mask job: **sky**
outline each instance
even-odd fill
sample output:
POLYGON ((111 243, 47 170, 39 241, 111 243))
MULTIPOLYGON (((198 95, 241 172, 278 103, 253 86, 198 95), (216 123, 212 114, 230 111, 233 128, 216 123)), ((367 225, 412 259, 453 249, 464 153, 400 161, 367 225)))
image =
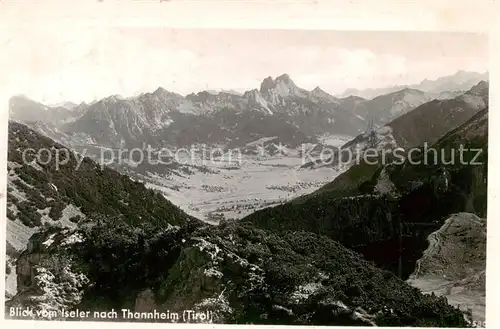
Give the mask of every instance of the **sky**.
POLYGON ((434 79, 461 70, 483 72, 488 69, 488 37, 484 34, 453 32, 399 32, 225 29, 177 29, 157 27, 125 27, 79 26, 63 28, 59 25, 42 27, 18 26, 9 31, 12 37, 3 44, 0 54, 0 63, 8 63, 9 92, 24 95, 46 104, 54 104, 66 101, 78 103, 91 101, 116 94, 128 97, 153 91, 160 86, 170 91, 184 95, 205 90, 231 89, 241 91, 259 88, 263 79, 269 76, 276 77, 286 72, 298 86, 310 90, 318 86, 332 94, 340 94, 348 88, 359 89, 418 83, 425 79, 434 79))

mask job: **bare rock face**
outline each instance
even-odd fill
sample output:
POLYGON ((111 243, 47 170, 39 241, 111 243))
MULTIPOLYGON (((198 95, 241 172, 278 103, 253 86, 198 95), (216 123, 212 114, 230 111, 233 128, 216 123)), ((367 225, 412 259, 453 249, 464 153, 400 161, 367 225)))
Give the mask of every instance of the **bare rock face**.
POLYGON ((51 253, 60 252, 56 249, 68 245, 63 242, 67 236, 51 234, 48 239, 42 241, 36 239, 38 235, 34 236, 29 247, 20 257, 17 262, 17 279, 18 293, 6 303, 6 312, 8 316, 10 308, 27 307, 32 310, 30 316, 34 319, 63 319, 61 311, 73 307, 81 302, 84 290, 90 282, 87 277, 73 266, 71 258, 60 254, 56 257, 51 253), (57 236, 60 240, 55 249, 52 245, 57 236))
POLYGON ((485 292, 486 248, 486 220, 482 219, 471 213, 457 213, 447 219, 442 227, 428 237, 429 246, 417 264, 415 271, 407 282, 426 293, 434 293, 439 296, 445 296, 451 305, 455 305, 468 312, 473 323, 481 324, 485 320, 485 292))

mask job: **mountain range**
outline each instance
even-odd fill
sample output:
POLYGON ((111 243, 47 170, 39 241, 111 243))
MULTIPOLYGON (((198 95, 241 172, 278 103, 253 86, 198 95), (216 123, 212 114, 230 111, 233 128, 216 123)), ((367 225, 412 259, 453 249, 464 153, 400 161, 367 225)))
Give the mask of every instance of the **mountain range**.
MULTIPOLYGON (((426 144, 431 145, 451 130, 464 123, 478 112, 488 106, 489 82, 481 81, 469 90, 452 99, 435 99, 420 105, 408 112, 401 115, 381 127, 372 126, 336 150, 334 155, 325 159, 319 159, 304 164, 302 168, 316 168, 327 165, 333 167, 343 164, 349 165, 347 156, 351 154, 360 156, 368 149, 386 150, 409 149, 426 144)), ((376 97, 374 101, 387 95, 376 97)))
POLYGON ((107 147, 141 147, 144 143, 157 147, 168 146, 183 147, 198 143, 238 147, 263 137, 277 136, 283 144, 293 147, 305 142, 316 142, 319 136, 326 134, 356 135, 366 129, 369 120, 373 120, 378 125, 383 125, 429 100, 453 97, 448 93, 436 94, 406 88, 369 100, 358 97, 337 98, 317 87, 311 91, 299 88, 286 73, 274 79, 270 77, 263 80, 259 89, 249 90, 242 95, 229 92, 214 93, 205 91, 184 96, 167 91, 161 87, 151 93, 145 93, 136 97, 126 98, 114 95, 92 103, 66 107, 49 107, 21 96, 12 97, 10 104, 10 119, 25 123, 44 122, 45 130, 52 129, 54 137, 63 133, 62 140, 75 140, 78 145, 83 139, 86 144, 107 147))
POLYGON ((488 72, 482 73, 472 72, 460 70, 454 74, 447 76, 441 77, 435 80, 424 79, 420 84, 402 85, 381 88, 363 89, 358 89, 352 88, 348 89, 338 97, 356 96, 370 99, 384 94, 391 93, 406 88, 410 88, 420 90, 425 92, 441 94, 439 93, 451 94, 467 90, 478 83, 483 80, 488 80, 488 72))

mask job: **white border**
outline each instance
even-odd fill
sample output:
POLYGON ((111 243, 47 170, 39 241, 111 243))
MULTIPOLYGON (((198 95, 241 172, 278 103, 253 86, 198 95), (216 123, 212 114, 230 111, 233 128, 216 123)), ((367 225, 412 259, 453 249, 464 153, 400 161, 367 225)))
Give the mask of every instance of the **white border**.
MULTIPOLYGON (((485 0, 413 1, 337 1, 289 1, 271 0, 267 1, 181 0, 152 1, 148 0, 102 0, 38 0, 24 1, 0 0, 0 50, 9 37, 9 28, 16 26, 31 26, 34 30, 38 26, 53 25, 62 28, 68 24, 87 26, 136 26, 189 28, 292 29, 355 30, 458 31, 490 33, 490 106, 489 117, 490 136, 489 169, 488 214, 487 299, 486 316, 488 327, 500 324, 497 299, 498 285, 495 279, 500 277, 500 267, 496 265, 496 255, 500 255, 498 235, 498 220, 494 214, 500 213, 498 206, 500 157, 490 150, 500 144, 500 117, 499 108, 500 72, 496 59, 500 58, 500 25, 495 24, 500 7, 498 2, 485 0)), ((1 327, 30 328, 35 325, 40 328, 71 327, 132 328, 138 324, 91 322, 44 322, 0 320, 1 327)), ((7 126, 9 86, 0 84, 0 129, 1 139, 0 172, 6 173, 7 126)), ((6 175, 0 175, 0 208, 2 223, 0 231, 0 241, 5 241, 6 175)), ((3 278, 0 282, 0 319, 3 317, 5 282, 3 278)), ((5 243, 0 243, 0 273, 5 273, 5 243)), ((151 328, 159 325, 140 323, 140 327, 151 328)), ((200 325, 172 325, 168 326, 188 328, 200 325)), ((0 67, 0 73, 9 71, 9 67, 0 67)), ((205 327, 223 327, 212 325, 205 325, 205 327)))

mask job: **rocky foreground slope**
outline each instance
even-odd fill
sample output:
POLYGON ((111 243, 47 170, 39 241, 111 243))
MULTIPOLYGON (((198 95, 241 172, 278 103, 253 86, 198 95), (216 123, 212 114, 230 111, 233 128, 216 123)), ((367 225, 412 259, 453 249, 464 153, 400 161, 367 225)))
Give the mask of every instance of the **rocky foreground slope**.
MULTIPOLYGON (((445 298, 424 295, 393 274, 368 262, 360 255, 328 237, 299 229, 276 232, 259 227, 250 221, 222 223, 216 227, 195 220, 142 185, 109 169, 102 169, 87 158, 84 169, 73 173, 76 156, 57 172, 52 166, 39 163, 21 167, 15 156, 26 149, 44 147, 54 150, 63 148, 22 125, 12 124, 16 131, 9 146, 9 161, 17 164, 10 169, 23 180, 9 195, 25 197, 29 204, 25 226, 33 225, 37 228, 24 249, 15 253, 17 292, 6 304, 7 317, 17 307, 31 307, 33 317, 72 320, 65 311, 86 310, 91 316, 77 320, 97 320, 92 312, 127 309, 133 312, 166 311, 173 313, 189 309, 200 312, 209 310, 210 318, 192 320, 221 323, 299 324, 422 326, 443 326, 462 327, 468 325, 462 312, 448 304, 445 298), (70 227, 53 225, 53 220, 43 220, 46 224, 41 226, 36 214, 41 207, 50 213, 54 205, 42 206, 41 197, 59 200, 66 206, 72 204, 85 215, 85 219, 74 220, 77 225, 70 227), (117 182, 123 185, 119 190, 113 189, 117 182), (52 186, 52 190, 44 189, 46 185, 52 186)), ((19 207, 12 200, 10 222, 19 221, 19 207)), ((137 320, 132 317, 112 320, 137 320)), ((344 232, 348 237, 353 231, 348 229, 344 232)), ((8 186, 15 186, 13 178, 8 186)), ((169 317, 166 321, 178 320, 169 317)))
POLYGON ((450 304, 458 306, 463 310, 470 312, 470 318, 475 325, 482 326, 485 322, 485 298, 486 292, 485 288, 486 272, 486 221, 471 213, 457 213, 448 218, 440 229, 428 236, 429 246, 424 252, 408 282, 426 293, 434 293, 438 296, 445 296, 450 304))
POLYGON ((216 228, 204 225, 173 227, 162 230, 145 226, 140 228, 120 225, 112 220, 76 231, 58 229, 34 236, 27 251, 18 260, 18 278, 20 293, 7 303, 7 307, 29 306, 36 310, 55 311, 54 318, 61 318, 60 310, 77 308, 87 310, 129 309, 133 312, 169 311, 181 313, 186 309, 211 313, 209 322, 222 323, 420 326, 466 326, 462 313, 447 304, 446 299, 422 294, 388 271, 383 271, 333 240, 307 232, 290 232, 281 235, 235 223, 225 223, 216 228))

